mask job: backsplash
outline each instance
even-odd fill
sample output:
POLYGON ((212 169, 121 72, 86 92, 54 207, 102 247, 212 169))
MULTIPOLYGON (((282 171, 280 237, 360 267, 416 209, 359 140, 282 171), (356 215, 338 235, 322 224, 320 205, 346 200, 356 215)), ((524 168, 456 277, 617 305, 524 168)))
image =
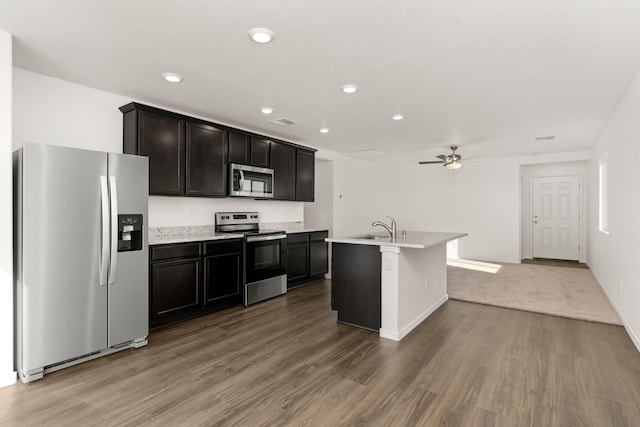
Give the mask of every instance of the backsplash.
POLYGON ((261 220, 270 223, 279 223, 300 222, 304 221, 304 202, 259 200, 236 198, 222 198, 218 199, 210 198, 149 196, 149 219, 147 223, 151 227, 198 226, 205 224, 214 225, 214 212, 243 212, 254 211, 260 213, 261 220))

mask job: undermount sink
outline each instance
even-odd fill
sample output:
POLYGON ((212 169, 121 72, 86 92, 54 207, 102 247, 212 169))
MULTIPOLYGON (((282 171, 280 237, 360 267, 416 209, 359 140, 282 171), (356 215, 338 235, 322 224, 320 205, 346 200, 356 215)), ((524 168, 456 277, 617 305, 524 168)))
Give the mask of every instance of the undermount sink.
POLYGON ((388 239, 391 237, 389 236, 369 235, 365 235, 361 236, 355 236, 354 238, 360 239, 375 240, 383 240, 388 239))

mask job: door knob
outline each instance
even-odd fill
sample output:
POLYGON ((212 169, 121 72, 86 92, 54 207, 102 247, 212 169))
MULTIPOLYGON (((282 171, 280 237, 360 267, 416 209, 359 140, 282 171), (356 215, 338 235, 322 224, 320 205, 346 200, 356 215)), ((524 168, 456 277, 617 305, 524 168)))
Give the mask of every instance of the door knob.
POLYGON ((534 220, 533 223, 536 224, 539 222, 534 220))

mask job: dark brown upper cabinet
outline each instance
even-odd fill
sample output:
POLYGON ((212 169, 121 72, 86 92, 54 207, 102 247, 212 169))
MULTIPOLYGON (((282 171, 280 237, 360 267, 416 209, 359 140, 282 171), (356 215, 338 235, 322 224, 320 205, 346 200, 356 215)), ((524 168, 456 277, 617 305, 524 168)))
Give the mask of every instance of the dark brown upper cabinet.
POLYGON ((272 141, 270 149, 271 149, 270 158, 271 162, 270 166, 274 171, 274 199, 283 200, 295 200, 296 194, 296 147, 282 142, 272 141))
POLYGON ((162 195, 180 196, 185 194, 185 121, 180 117, 151 110, 139 109, 137 104, 131 103, 120 108, 124 115, 124 127, 123 150, 124 154, 135 154, 149 157, 149 194, 162 195))
POLYGON ((236 163, 274 169, 274 199, 314 202, 314 166, 315 150, 289 143, 172 112, 132 102, 119 108, 124 116, 123 150, 125 154, 143 155, 149 157, 149 195, 215 197, 226 197, 228 188, 228 163, 236 163))
POLYGON ((269 168, 270 162, 269 156, 270 154, 270 150, 271 140, 262 138, 251 137, 251 153, 250 157, 251 161, 250 164, 253 166, 260 167, 269 168))
POLYGON ((226 164, 228 141, 228 131, 203 123, 196 123, 187 121, 186 126, 186 195, 191 196, 225 197, 227 193, 227 183, 226 164))
POLYGON ((263 138, 251 136, 240 132, 229 131, 229 141, 228 162, 250 165, 252 166, 268 168, 270 164, 269 156, 271 140, 263 138))
POLYGON ((231 163, 245 164, 250 165, 250 136, 248 135, 232 131, 229 131, 228 152, 228 162, 231 163))
POLYGON ((315 151, 297 148, 296 186, 296 201, 314 202, 314 186, 315 164, 315 151))

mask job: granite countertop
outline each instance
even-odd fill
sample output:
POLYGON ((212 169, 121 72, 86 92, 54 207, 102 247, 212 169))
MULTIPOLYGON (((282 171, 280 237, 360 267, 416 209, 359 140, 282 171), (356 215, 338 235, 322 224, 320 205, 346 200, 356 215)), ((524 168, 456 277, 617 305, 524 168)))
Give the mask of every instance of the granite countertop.
MULTIPOLYGON (((148 232, 148 245, 154 245, 216 240, 238 238, 242 238, 244 234, 226 233, 216 233, 214 225, 204 225, 200 226, 183 226, 161 227, 149 227, 148 232)), ((303 223, 295 222, 293 223, 260 223, 260 229, 284 231, 288 233, 296 233, 320 231, 328 231, 325 229, 305 228, 303 223)))
POLYGON ((315 232, 328 231, 328 229, 316 228, 303 228, 303 229, 287 231, 287 234, 291 234, 309 232, 315 232))
POLYGON ((150 246, 155 245, 177 243, 193 242, 202 241, 218 240, 238 238, 242 238, 243 234, 218 233, 212 232, 214 233, 190 234, 179 234, 156 236, 149 235, 148 242, 150 246))
POLYGON ((148 232, 148 241, 149 245, 154 245, 178 243, 203 241, 227 239, 238 238, 242 238, 243 234, 219 233, 215 233, 215 226, 211 225, 205 225, 201 226, 184 226, 162 227, 149 227, 148 232))
POLYGON ((342 243, 368 245, 385 246, 422 249, 451 241, 468 235, 467 233, 443 232, 407 231, 405 239, 402 236, 402 232, 399 231, 394 242, 387 232, 379 232, 345 237, 333 238, 328 238, 324 241, 335 243, 342 243))

